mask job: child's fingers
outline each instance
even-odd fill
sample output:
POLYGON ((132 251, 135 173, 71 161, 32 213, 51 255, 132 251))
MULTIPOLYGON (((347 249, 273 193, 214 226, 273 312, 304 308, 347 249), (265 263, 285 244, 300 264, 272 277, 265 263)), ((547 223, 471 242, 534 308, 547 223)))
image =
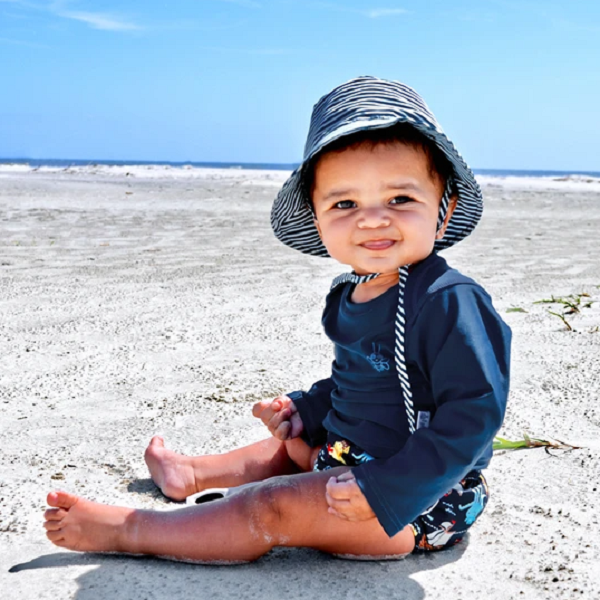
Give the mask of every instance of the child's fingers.
POLYGON ((336 478, 337 482, 350 481, 356 481, 356 479, 354 473, 350 470, 342 473, 338 476, 336 478))
POLYGON ((261 418, 263 412, 270 406, 271 402, 269 401, 264 401, 264 400, 254 404, 252 408, 252 414, 254 417, 261 418))
MULTIPOLYGON (((326 500, 330 508, 336 511, 337 515, 342 518, 352 521, 360 521, 375 518, 375 514, 373 511, 354 478, 339 482, 341 475, 337 478, 331 477, 326 486, 326 500)), ((348 477, 346 473, 343 474, 348 477)))
POLYGON ((253 405, 252 414, 254 416, 261 419, 264 424, 268 426, 269 421, 273 418, 274 415, 278 414, 282 407, 282 403, 279 401, 262 401, 253 405))
POLYGON ((333 508, 332 507, 328 507, 328 513, 337 517, 340 518, 348 520, 346 516, 338 512, 333 508))
POLYGON ((273 435, 282 441, 284 441, 290 438, 291 430, 292 429, 290 421, 285 421, 279 425, 275 431, 273 435))
POLYGON ((289 409, 283 409, 272 416, 267 425, 269 429, 272 433, 276 431, 281 424, 286 421, 289 421, 291 415, 289 409))
POLYGON ((293 412, 290 418, 291 429, 290 434, 290 438, 294 438, 300 436, 304 429, 303 423, 300 416, 297 412, 293 412))
POLYGON ((330 508, 336 511, 338 514, 343 515, 348 512, 352 511, 352 506, 350 500, 346 499, 341 500, 334 498, 326 492, 326 500, 330 508))
POLYGON ((326 485, 326 493, 328 494, 333 498, 339 500, 346 500, 357 495, 359 488, 354 479, 347 481, 340 481, 334 477, 329 479, 326 485))

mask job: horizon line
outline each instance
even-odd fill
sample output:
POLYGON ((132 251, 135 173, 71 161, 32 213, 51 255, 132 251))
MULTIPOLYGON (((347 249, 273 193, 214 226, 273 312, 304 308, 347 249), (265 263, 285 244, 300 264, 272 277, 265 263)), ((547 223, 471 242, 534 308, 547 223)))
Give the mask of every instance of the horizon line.
MULTIPOLYGON (((24 164, 37 163, 37 166, 54 166, 48 163, 63 163, 81 166, 90 166, 96 164, 108 166, 112 165, 127 166, 145 165, 198 166, 222 166, 226 168, 237 167, 252 169, 262 169, 269 167, 281 170, 295 169, 300 166, 302 162, 248 162, 244 161, 176 160, 99 159, 47 158, 19 157, 0 157, 0 164, 24 164)), ((518 172, 595 175, 600 175, 600 171, 584 169, 558 169, 491 167, 470 167, 475 172, 489 171, 500 172, 518 172)))

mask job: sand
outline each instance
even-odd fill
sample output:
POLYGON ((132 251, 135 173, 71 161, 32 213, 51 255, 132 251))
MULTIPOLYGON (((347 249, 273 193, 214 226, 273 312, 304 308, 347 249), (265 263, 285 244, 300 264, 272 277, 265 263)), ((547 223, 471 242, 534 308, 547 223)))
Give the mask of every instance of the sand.
POLYGON ((221 452, 265 437, 263 427, 249 414, 252 402, 303 387, 327 375, 332 349, 321 331, 320 313, 331 279, 342 270, 334 261, 304 256, 277 243, 268 226, 271 201, 286 172, 93 166, 64 170, 3 166, 0 171, 0 597, 9 599, 194 598, 441 598, 540 599, 600 598, 598 501, 600 478, 600 261, 596 252, 600 229, 600 181, 586 178, 563 181, 482 178, 487 205, 481 225, 469 239, 444 254, 449 262, 484 285, 514 333, 511 398, 502 434, 513 439, 527 433, 556 438, 583 447, 572 451, 525 450, 497 455, 487 473, 492 495, 488 508, 463 544, 447 552, 395 562, 350 562, 306 549, 278 549, 251 565, 204 567, 145 558, 80 554, 55 548, 45 537, 41 519, 48 490, 62 488, 101 502, 166 510, 173 506, 152 485, 142 460, 143 451, 152 434, 163 433, 169 446, 183 453, 221 452), (539 300, 583 294, 580 313, 565 317, 573 330, 547 311, 562 312, 562 305, 534 304, 539 300))

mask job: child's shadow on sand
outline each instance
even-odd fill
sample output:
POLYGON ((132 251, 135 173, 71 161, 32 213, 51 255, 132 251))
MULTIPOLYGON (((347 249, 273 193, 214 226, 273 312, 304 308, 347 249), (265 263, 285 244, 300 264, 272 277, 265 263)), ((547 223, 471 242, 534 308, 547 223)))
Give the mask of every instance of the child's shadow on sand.
POLYGON ((199 598, 285 598, 289 600, 311 598, 400 598, 407 600, 422 600, 426 595, 420 584, 411 578, 414 574, 442 566, 460 559, 468 543, 468 534, 462 543, 447 551, 396 561, 369 562, 340 560, 315 550, 278 548, 256 562, 245 565, 229 566, 209 566, 170 562, 157 559, 62 552, 45 555, 26 563, 14 566, 10 572, 17 574, 26 570, 80 566, 99 566, 76 578, 79 588, 74 597, 78 600, 96 600, 100 597, 115 599, 145 598, 164 599, 195 596, 199 598))
POLYGON ((173 502, 167 499, 161 492, 151 478, 138 478, 130 481, 127 486, 127 492, 150 496, 154 498, 160 498, 169 502, 173 502))

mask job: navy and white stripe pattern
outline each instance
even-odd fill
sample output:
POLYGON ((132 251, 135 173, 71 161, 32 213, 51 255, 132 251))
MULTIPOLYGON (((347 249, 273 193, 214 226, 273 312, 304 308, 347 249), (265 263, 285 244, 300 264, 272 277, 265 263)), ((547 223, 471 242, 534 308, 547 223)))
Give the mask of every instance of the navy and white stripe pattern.
POLYGON ((409 273, 409 265, 399 268, 399 295, 395 326, 395 363, 403 396, 410 434, 414 433, 416 425, 415 420, 415 413, 411 389, 406 366, 404 349, 405 341, 405 324, 404 295, 406 283, 409 273))
POLYGON ((357 284, 365 283, 374 279, 379 276, 379 273, 374 274, 362 275, 358 275, 354 273, 343 273, 335 278, 332 283, 331 288, 332 290, 339 285, 350 282, 357 284))
MULTIPOLYGON (((328 256, 328 252, 320 239, 302 182, 303 169, 310 159, 336 139, 361 131, 388 127, 401 123, 408 123, 436 144, 453 167, 453 176, 449 178, 441 203, 438 221, 438 230, 442 227, 448 208, 450 197, 455 193, 457 204, 442 239, 436 239, 434 249, 438 251, 453 245, 470 234, 480 219, 483 207, 481 191, 472 172, 441 128, 421 97, 405 84, 368 77, 360 77, 343 84, 321 98, 313 109, 302 165, 292 173, 278 194, 271 211, 271 224, 277 238, 285 244, 304 253, 316 256, 328 256)), ((395 362, 405 405, 410 433, 415 432, 416 422, 411 389, 406 367, 404 347, 405 335, 404 293, 409 271, 409 264, 399 267, 399 295, 395 326, 395 362)), ((345 273, 334 280, 332 288, 345 282, 366 283, 379 275, 375 274, 360 276, 353 273, 345 273)))
POLYGON ((452 193, 452 181, 448 181, 440 203, 437 225, 437 231, 439 232, 442 228, 444 221, 446 217, 450 200, 452 193))
POLYGON ((341 85, 320 99, 314 107, 304 153, 303 164, 293 172, 278 194, 271 211, 271 223, 276 237, 285 244, 304 253, 319 256, 329 256, 319 237, 302 183, 303 167, 311 158, 336 139, 363 130, 389 127, 399 123, 408 123, 435 143, 448 159, 454 170, 453 185, 458 198, 458 203, 443 239, 436 241, 436 250, 447 248, 469 235, 479 221, 483 207, 481 191, 472 172, 445 134, 424 102, 415 91, 401 83, 383 80, 372 77, 360 77, 341 85))

